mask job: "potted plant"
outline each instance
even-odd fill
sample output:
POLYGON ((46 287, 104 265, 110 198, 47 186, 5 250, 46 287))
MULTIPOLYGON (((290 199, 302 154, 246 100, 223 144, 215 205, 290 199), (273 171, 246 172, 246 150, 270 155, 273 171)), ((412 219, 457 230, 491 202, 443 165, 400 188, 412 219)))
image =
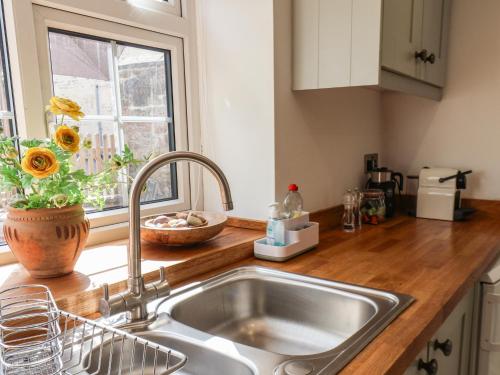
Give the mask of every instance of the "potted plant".
POLYGON ((89 223, 82 206, 86 204, 103 208, 105 201, 103 192, 117 183, 120 171, 132 164, 139 163, 126 145, 122 154, 117 154, 104 163, 103 171, 93 174, 88 174, 82 169, 75 169, 70 161, 81 147, 91 148, 91 140, 81 140, 78 127, 65 125, 63 117, 68 116, 78 122, 84 117, 78 104, 66 98, 53 97, 46 109, 56 117, 52 138, 48 139, 36 139, 20 140, 14 137, 0 137, 0 188, 18 191, 7 207, 7 215, 3 228, 5 240, 18 260, 34 278, 44 278, 61 276, 72 272, 89 235, 89 223), (58 114, 61 118, 58 125, 57 119, 58 114))

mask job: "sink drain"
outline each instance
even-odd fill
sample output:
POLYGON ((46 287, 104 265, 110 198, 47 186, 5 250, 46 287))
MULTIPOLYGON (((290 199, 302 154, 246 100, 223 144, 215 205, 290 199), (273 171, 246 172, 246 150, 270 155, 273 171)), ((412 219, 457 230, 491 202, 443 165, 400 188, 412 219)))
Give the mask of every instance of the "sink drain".
POLYGON ((284 370, 286 375, 307 375, 312 373, 314 369, 313 365, 307 362, 297 361, 293 362, 291 362, 286 365, 285 364, 284 370))

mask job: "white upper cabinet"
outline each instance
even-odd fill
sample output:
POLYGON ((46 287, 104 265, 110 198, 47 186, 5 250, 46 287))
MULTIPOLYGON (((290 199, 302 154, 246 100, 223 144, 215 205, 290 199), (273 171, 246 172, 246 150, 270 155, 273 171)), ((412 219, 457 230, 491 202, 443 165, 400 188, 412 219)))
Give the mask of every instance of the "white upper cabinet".
POLYGON ((318 86, 321 88, 344 86, 350 86, 349 78, 350 74, 351 54, 350 55, 352 32, 351 28, 352 10, 351 0, 319 0, 318 31, 318 86), (332 17, 335 17, 336 22, 331 22, 332 17))
POLYGON ((444 87, 445 81, 447 53, 448 29, 450 13, 450 0, 424 0, 423 13, 422 40, 422 48, 427 50, 429 57, 432 61, 424 65, 421 78, 425 81, 440 87, 444 87))
POLYGON ((382 52, 381 64, 382 68, 392 71, 414 78, 419 78, 421 61, 415 54, 421 51, 422 39, 422 26, 423 0, 384 0, 383 7, 382 52))
POLYGON ((293 21, 294 43, 294 90, 300 90, 356 86, 377 86, 381 88, 405 92, 440 100, 445 81, 446 65, 446 52, 449 20, 450 0, 294 0, 294 17, 293 21))

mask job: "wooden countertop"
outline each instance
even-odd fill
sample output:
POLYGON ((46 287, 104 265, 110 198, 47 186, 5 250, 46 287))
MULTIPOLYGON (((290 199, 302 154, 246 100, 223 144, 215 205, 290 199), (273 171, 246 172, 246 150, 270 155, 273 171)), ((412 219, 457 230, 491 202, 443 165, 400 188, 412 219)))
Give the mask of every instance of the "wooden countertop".
POLYGON ((402 374, 466 293, 495 260, 500 253, 500 202, 480 202, 475 204, 480 211, 474 214, 470 220, 465 222, 449 222, 412 218, 405 216, 396 217, 379 226, 364 226, 361 231, 354 233, 345 233, 339 229, 328 230, 321 233, 319 247, 285 263, 277 263, 250 258, 189 280, 189 282, 203 279, 238 266, 256 265, 371 287, 412 295, 417 300, 393 322, 341 371, 340 375, 352 375, 402 374))
MULTIPOLYGON (((0 266, 0 290, 16 285, 29 284, 41 284, 50 287, 59 308, 77 314, 85 316, 93 314, 98 310, 98 303, 103 294, 101 287, 105 282, 109 284, 111 295, 127 289, 126 281, 127 277, 127 240, 121 240, 97 246, 84 250, 77 263, 73 273, 62 277, 50 279, 33 279, 22 266, 18 264, 0 266)), ((249 257, 253 256, 253 241, 264 236, 261 222, 244 221, 243 224, 231 219, 229 223, 240 226, 228 226, 215 238, 202 244, 187 248, 159 246, 146 243, 142 243, 142 272, 147 282, 159 279, 159 267, 164 265, 170 285, 174 285, 195 275, 213 270, 249 257)))
MULTIPOLYGON (((340 374, 402 374, 460 300, 498 256, 500 248, 500 202, 480 201, 476 205, 479 210, 468 222, 447 222, 419 219, 402 216, 394 218, 379 226, 366 226, 360 231, 350 234, 337 229, 326 230, 321 233, 319 247, 285 263, 277 263, 259 260, 252 257, 253 240, 262 236, 261 228, 257 230, 228 227, 221 235, 218 243, 206 244, 197 249, 172 251, 145 246, 143 254, 147 271, 162 265, 168 265, 167 276, 174 286, 200 280, 238 266, 253 264, 412 295, 417 300, 363 350, 340 374)), ((90 312, 97 305, 93 302, 100 294, 91 286, 99 280, 108 282, 122 278, 114 284, 112 292, 125 287, 123 280, 125 260, 125 244, 116 244, 118 249, 106 249, 121 254, 121 267, 94 275, 79 275, 79 265, 76 274, 61 279, 51 280, 47 283, 54 291, 63 308, 85 306, 84 311, 90 312)), ((0 287, 19 283, 22 277, 11 277, 24 273, 17 265, 11 265, 12 269, 7 275, 5 266, 0 268, 0 287)), ((95 261, 97 254, 84 253, 82 262, 93 262, 94 267, 101 267, 95 261)), ((102 267, 109 268, 109 257, 102 256, 102 267)), ((28 278, 24 275, 24 282, 34 282, 28 278)), ((156 273, 150 272, 148 277, 156 277, 156 273)), ((329 216, 324 211, 319 217, 329 216)), ((336 222, 330 218, 328 224, 336 222)))

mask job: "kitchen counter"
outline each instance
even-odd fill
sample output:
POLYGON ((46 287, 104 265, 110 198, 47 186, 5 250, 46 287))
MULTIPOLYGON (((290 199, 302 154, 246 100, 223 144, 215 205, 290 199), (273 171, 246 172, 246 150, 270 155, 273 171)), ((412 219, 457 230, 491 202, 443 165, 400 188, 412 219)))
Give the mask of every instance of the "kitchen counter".
POLYGON ((405 216, 396 217, 379 226, 364 226, 362 230, 354 233, 345 233, 338 229, 328 230, 321 233, 319 247, 285 263, 277 263, 250 258, 192 279, 188 282, 203 279, 238 266, 253 265, 276 268, 281 270, 392 291, 411 295, 417 300, 393 322, 341 371, 341 375, 351 375, 402 374, 466 293, 495 260, 500 253, 500 202, 489 202, 484 201, 474 203, 479 210, 466 222, 449 222, 412 218, 405 216))
MULTIPOLYGON (((452 223, 399 216, 379 226, 365 226, 361 231, 346 234, 339 229, 328 229, 321 233, 319 247, 285 263, 277 263, 259 260, 251 257, 252 241, 262 236, 262 227, 257 225, 253 228, 237 228, 229 227, 217 241, 226 246, 215 247, 215 242, 197 250, 176 251, 146 248, 142 256, 155 266, 167 265, 167 275, 174 287, 210 276, 238 266, 257 265, 412 295, 417 300, 376 338, 343 370, 340 374, 401 374, 409 365, 469 289, 496 258, 500 250, 500 202, 479 201, 475 204, 479 210, 469 221, 452 223)), ((77 288, 68 293, 70 286, 63 279, 50 280, 48 285, 57 289, 56 297, 61 297, 65 304, 74 300, 81 300, 83 295, 97 297, 98 293, 88 294, 91 287, 77 288)), ((4 279, 3 286, 22 281, 5 279, 4 267, 20 267, 16 265, 0 267, 0 274, 4 279)), ((114 284, 114 292, 125 287, 123 280, 114 284)), ((327 216, 326 210, 315 218, 322 219, 327 216)), ((87 302, 87 306, 96 306, 93 302, 87 302)), ((123 271, 114 277, 123 277, 123 271)))
MULTIPOLYGON (((27 271, 19 264, 13 264, 0 266, 0 290, 13 286, 27 284, 41 284, 50 288, 60 309, 84 316, 93 315, 98 309, 98 303, 103 294, 101 285, 108 282, 111 294, 127 289, 127 240, 120 240, 89 248, 83 251, 75 267, 74 272, 68 275, 51 279, 37 279, 31 278, 27 271)), ((146 282, 157 280, 159 276, 159 266, 165 267, 167 279, 172 286, 195 275, 228 265, 249 257, 253 256, 253 240, 263 237, 262 222, 244 221, 230 218, 228 224, 220 234, 213 239, 204 243, 188 247, 168 247, 142 243, 142 271, 146 282)))

